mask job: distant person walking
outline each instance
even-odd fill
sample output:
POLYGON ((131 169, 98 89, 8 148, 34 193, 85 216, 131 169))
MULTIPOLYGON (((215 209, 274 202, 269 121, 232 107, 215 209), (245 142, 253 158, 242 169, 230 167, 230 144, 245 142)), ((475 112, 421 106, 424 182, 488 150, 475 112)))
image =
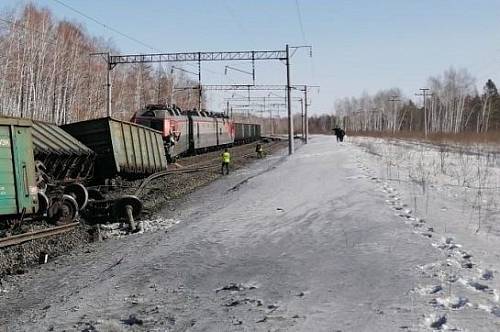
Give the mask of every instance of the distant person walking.
POLYGON ((337 142, 343 142, 344 137, 345 135, 345 131, 342 129, 338 127, 335 127, 333 130, 337 140, 337 142))
POLYGON ((227 148, 226 148, 222 154, 222 164, 221 171, 222 175, 225 175, 225 169, 226 171, 226 175, 230 174, 229 173, 229 165, 231 161, 231 156, 227 148))

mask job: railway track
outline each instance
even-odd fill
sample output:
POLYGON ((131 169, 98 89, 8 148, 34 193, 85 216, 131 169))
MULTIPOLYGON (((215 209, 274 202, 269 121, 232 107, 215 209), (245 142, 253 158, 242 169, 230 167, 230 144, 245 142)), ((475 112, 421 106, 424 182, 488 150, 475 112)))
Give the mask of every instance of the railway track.
MULTIPOLYGON (((220 158, 216 157, 208 160, 204 162, 190 165, 179 168, 155 173, 151 175, 142 182, 135 192, 135 196, 140 197, 144 189, 154 180, 161 177, 173 174, 192 173, 220 167, 220 158)), ((249 152, 251 153, 246 153, 232 156, 232 160, 236 160, 248 157, 248 156, 255 155, 255 152, 249 152)), ((268 149, 279 143, 279 141, 275 141, 267 145, 268 149)))
MULTIPOLYGON (((30 241, 62 234, 72 230, 79 225, 79 221, 65 225, 52 227, 3 238, 0 238, 0 249, 21 244, 30 241)), ((155 173, 144 179, 135 192, 136 197, 140 197, 142 193, 152 181, 158 178, 172 174, 191 173, 220 168, 219 157, 215 157, 204 161, 200 163, 195 163, 178 168, 155 173)), ((248 146, 254 144, 249 144, 240 147, 240 148, 233 150, 233 160, 236 160, 245 158, 255 154, 255 152, 248 152, 248 146), (246 153, 238 154, 242 150, 246 153)), ((268 150, 279 143, 279 141, 273 141, 267 145, 268 150)))
POLYGON ((0 238, 0 248, 3 248, 11 246, 20 244, 28 241, 35 240, 60 234, 68 232, 72 230, 79 225, 79 222, 74 222, 69 224, 58 226, 48 228, 30 232, 17 235, 11 236, 4 238, 0 238))

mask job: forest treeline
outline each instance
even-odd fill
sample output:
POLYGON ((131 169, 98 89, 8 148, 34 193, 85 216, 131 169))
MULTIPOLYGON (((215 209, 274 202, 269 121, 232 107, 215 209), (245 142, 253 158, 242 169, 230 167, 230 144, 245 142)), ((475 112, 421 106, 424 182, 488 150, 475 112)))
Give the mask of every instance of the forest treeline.
POLYGON ((433 133, 458 133, 467 132, 484 133, 500 128, 500 97, 496 85, 491 79, 486 81, 481 91, 477 91, 475 78, 465 69, 457 70, 451 67, 441 75, 430 77, 426 85, 428 89, 424 107, 422 96, 405 97, 398 88, 379 91, 374 95, 364 94, 360 97, 345 98, 335 101, 335 108, 336 116, 332 121, 346 128, 350 131, 389 131, 395 133, 401 131, 413 131, 433 133))
MULTIPOLYGON (((28 4, 18 10, 0 13, 0 114, 5 115, 26 117, 54 122, 58 124, 105 116, 107 95, 106 84, 106 61, 102 56, 89 54, 105 52, 119 53, 110 42, 90 35, 83 26, 77 23, 64 20, 57 20, 49 9, 39 7, 33 4, 28 4)), ((123 65, 115 67, 111 73, 112 99, 113 116, 129 120, 132 113, 151 103, 175 103, 183 108, 198 108, 198 96, 195 90, 174 90, 174 86, 184 86, 197 84, 177 71, 172 72, 166 68, 142 65, 123 65)))

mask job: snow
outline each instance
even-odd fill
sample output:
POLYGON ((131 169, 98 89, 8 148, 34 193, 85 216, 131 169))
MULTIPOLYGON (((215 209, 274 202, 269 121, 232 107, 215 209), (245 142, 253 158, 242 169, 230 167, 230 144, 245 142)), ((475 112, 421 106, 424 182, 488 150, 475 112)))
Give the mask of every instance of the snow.
POLYGON ((499 277, 500 259, 497 181, 500 168, 493 154, 476 146, 474 154, 455 148, 451 151, 425 144, 359 138, 337 144, 332 137, 315 136, 292 156, 268 158, 216 181, 191 195, 177 207, 176 212, 166 211, 144 224, 145 233, 111 239, 99 244, 92 253, 79 253, 44 265, 16 285, 17 289, 0 296, 0 329, 20 331, 93 327, 100 330, 112 325, 127 331, 131 326, 138 331, 188 330, 193 331, 428 331, 437 330, 462 331, 494 331, 500 329, 499 277))
MULTIPOLYGON (((394 197, 388 196, 387 205, 403 206, 412 211, 412 217, 425 223, 433 232, 428 234, 431 245, 443 253, 443 259, 421 266, 422 273, 429 278, 436 277, 441 281, 436 285, 425 285, 416 289, 417 294, 428 298, 437 293, 447 293, 447 297, 433 297, 430 303, 439 309, 447 311, 447 321, 442 328, 451 324, 459 330, 482 331, 498 330, 500 326, 498 319, 498 291, 500 284, 496 276, 500 268, 500 248, 498 244, 500 240, 500 204, 499 187, 500 163, 493 146, 479 145, 470 145, 440 146, 415 142, 366 138, 355 138, 350 141, 364 150, 356 155, 358 164, 368 178, 375 179, 387 193, 397 192, 394 197), (490 316, 481 315, 481 310, 490 314, 490 316), (432 292, 443 287, 443 291, 432 292), (461 312, 454 312, 460 306, 461 312)), ((424 235, 419 226, 413 223, 417 233, 424 235)))

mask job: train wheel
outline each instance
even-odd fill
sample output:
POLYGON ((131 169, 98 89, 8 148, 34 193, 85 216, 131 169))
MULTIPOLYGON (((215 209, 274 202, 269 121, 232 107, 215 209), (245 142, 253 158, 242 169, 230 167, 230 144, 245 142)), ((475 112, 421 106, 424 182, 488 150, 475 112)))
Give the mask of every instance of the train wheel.
POLYGON ((78 205, 75 199, 72 196, 64 194, 62 197, 55 200, 48 210, 48 216, 51 220, 57 224, 65 224, 71 222, 75 220, 78 214, 78 205))
POLYGON ((132 195, 125 195, 116 201, 113 207, 113 214, 118 218, 126 218, 130 217, 129 212, 133 213, 132 214, 132 218, 137 218, 140 214, 142 210, 143 206, 142 202, 136 196, 132 195), (131 211, 130 210, 131 207, 131 211))
POLYGON ((64 194, 68 195, 74 198, 76 201, 80 210, 83 210, 86 206, 88 202, 89 196, 87 189, 81 184, 79 183, 74 183, 69 185, 64 188, 64 194))
POLYGON ((79 206, 76 200, 76 199, 69 195, 63 195, 60 210, 60 218, 62 218, 64 222, 70 222, 76 219, 76 218, 78 214, 79 206))
POLYGON ((135 219, 139 216, 143 206, 141 201, 135 196, 131 195, 126 195, 121 198, 114 204, 113 208, 113 212, 116 218, 124 218, 128 222, 129 226, 131 232, 141 231, 141 229, 137 228, 135 219))

